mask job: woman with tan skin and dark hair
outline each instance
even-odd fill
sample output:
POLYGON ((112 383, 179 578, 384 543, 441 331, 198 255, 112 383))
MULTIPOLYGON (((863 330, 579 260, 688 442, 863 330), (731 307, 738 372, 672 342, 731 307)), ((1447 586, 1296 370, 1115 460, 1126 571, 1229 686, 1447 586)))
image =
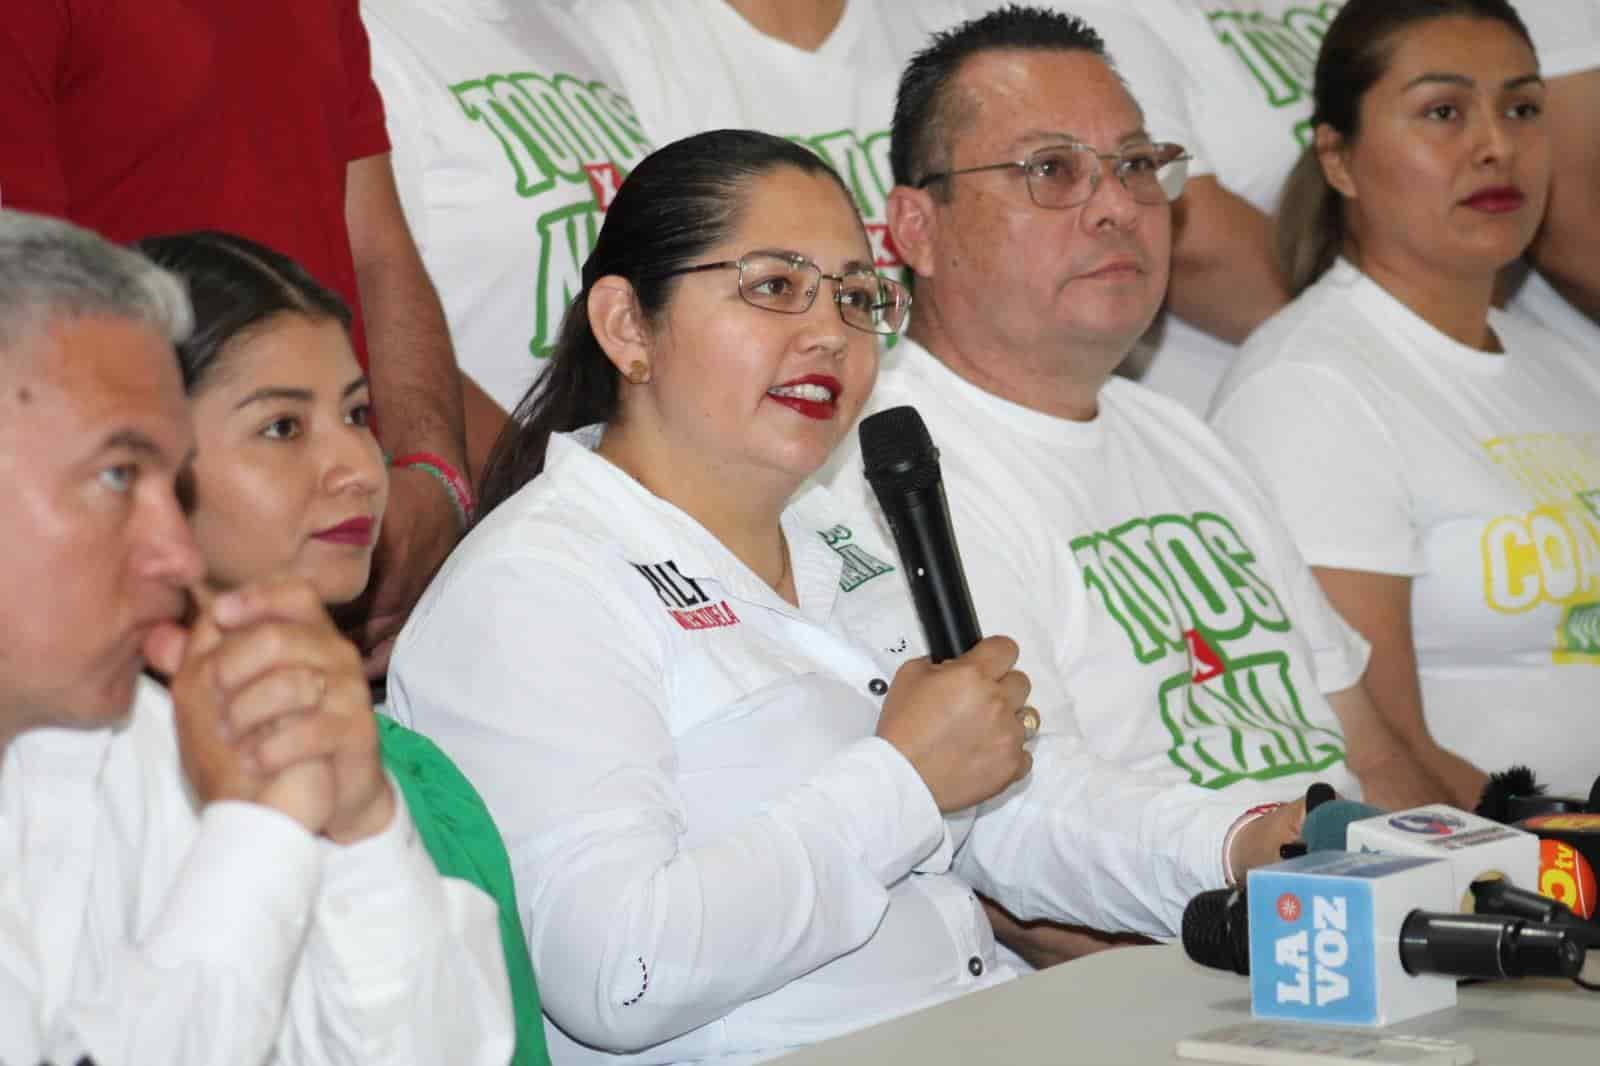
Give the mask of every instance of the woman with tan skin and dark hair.
POLYGON ((611 203, 549 368, 521 405, 490 463, 483 495, 488 512, 442 571, 398 643, 389 690, 395 716, 434 737, 476 782, 507 836, 557 1060, 601 1062, 648 1048, 651 1062, 767 1056, 1007 978, 978 901, 950 865, 979 804, 1028 773, 1027 735, 1038 724, 1011 640, 993 635, 956 660, 930 665, 902 575, 867 519, 809 480, 854 422, 876 378, 879 340, 905 323, 909 294, 874 271, 868 238, 843 183, 814 153, 781 137, 719 130, 665 146, 638 164, 611 203))
POLYGON ((1544 213, 1552 164, 1538 59, 1518 15, 1505 0, 1351 0, 1328 27, 1316 68, 1315 139, 1287 186, 1278 232, 1280 259, 1297 298, 1254 335, 1218 393, 1213 423, 1262 475, 1332 602, 1373 644, 1368 685, 1379 708, 1463 807, 1475 806, 1488 772, 1522 762, 1557 791, 1587 793, 1600 765, 1600 743, 1592 727, 1600 653, 1600 375, 1593 352, 1582 352, 1528 318, 1493 307, 1496 278, 1533 241, 1544 213))
MULTIPOLYGON (((340 299, 287 257, 247 239, 219 232, 197 232, 143 239, 137 249, 185 281, 195 310, 195 330, 177 349, 195 428, 196 454, 183 486, 189 522, 207 569, 207 583, 217 591, 278 574, 305 578, 331 611, 356 600, 366 588, 389 489, 383 453, 370 427, 370 389, 349 341, 350 314, 340 299)), ((496 898, 518 1030, 515 1066, 547 1063, 537 997, 502 841, 473 787, 428 740, 379 715, 379 739, 384 765, 400 787, 420 836, 441 872, 473 882, 496 898)))

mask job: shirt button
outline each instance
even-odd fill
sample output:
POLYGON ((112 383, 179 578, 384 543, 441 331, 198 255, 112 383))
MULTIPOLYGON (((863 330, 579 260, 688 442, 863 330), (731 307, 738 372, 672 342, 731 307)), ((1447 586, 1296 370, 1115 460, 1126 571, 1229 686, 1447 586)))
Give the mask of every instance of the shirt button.
POLYGON ((874 678, 868 683, 868 688, 871 693, 876 696, 882 696, 887 693, 889 686, 887 682, 881 678, 874 678))
POLYGON ((983 974, 984 966, 981 957, 975 955, 968 959, 967 966, 970 974, 974 977, 978 977, 983 974))

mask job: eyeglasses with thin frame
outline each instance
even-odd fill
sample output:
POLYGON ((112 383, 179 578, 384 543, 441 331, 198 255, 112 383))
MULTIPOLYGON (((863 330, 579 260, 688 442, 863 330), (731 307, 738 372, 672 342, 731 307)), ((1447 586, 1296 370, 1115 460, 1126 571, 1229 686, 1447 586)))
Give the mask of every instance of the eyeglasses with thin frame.
POLYGON ((1065 209, 1088 202, 1098 187, 1104 163, 1111 163, 1111 171, 1137 202, 1151 205, 1176 201, 1186 181, 1190 156, 1181 145, 1163 142, 1134 146, 1117 153, 1100 153, 1090 146, 1075 141, 1038 147, 1024 159, 946 171, 928 175, 916 183, 917 188, 960 175, 1003 169, 1022 169, 1031 200, 1044 209, 1065 209))
POLYGON ((824 278, 835 283, 833 300, 843 323, 856 329, 879 335, 896 335, 905 323, 912 300, 911 292, 901 283, 870 270, 856 270, 838 274, 826 274, 812 261, 796 254, 777 251, 753 251, 739 258, 678 268, 657 276, 664 277, 721 269, 738 269, 738 291, 745 302, 760 309, 787 314, 800 314, 810 309, 824 278))

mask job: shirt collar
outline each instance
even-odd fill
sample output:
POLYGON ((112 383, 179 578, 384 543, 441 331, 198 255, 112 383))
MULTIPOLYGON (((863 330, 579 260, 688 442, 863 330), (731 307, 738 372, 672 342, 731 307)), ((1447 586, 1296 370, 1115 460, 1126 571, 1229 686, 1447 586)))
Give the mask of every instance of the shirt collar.
POLYGON ((630 475, 594 452, 603 434, 603 424, 592 424, 568 434, 551 435, 544 474, 556 483, 576 484, 597 498, 610 516, 610 530, 631 562, 656 562, 667 552, 678 570, 688 579, 716 581, 724 594, 748 604, 822 621, 831 613, 838 594, 844 560, 824 542, 822 533, 838 522, 840 510, 836 499, 824 488, 808 481, 793 497, 781 517, 799 604, 798 612, 696 520, 676 506, 652 493, 630 475))

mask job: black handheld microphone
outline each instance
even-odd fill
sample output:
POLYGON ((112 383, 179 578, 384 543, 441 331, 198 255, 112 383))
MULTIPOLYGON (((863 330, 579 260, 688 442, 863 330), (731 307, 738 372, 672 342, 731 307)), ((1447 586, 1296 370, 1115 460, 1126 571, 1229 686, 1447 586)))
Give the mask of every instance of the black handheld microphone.
POLYGON ((860 423, 859 432, 865 475, 890 526, 933 662, 956 658, 979 642, 981 634, 951 524, 940 469, 938 452, 919 413, 912 406, 899 406, 871 415, 860 423))

